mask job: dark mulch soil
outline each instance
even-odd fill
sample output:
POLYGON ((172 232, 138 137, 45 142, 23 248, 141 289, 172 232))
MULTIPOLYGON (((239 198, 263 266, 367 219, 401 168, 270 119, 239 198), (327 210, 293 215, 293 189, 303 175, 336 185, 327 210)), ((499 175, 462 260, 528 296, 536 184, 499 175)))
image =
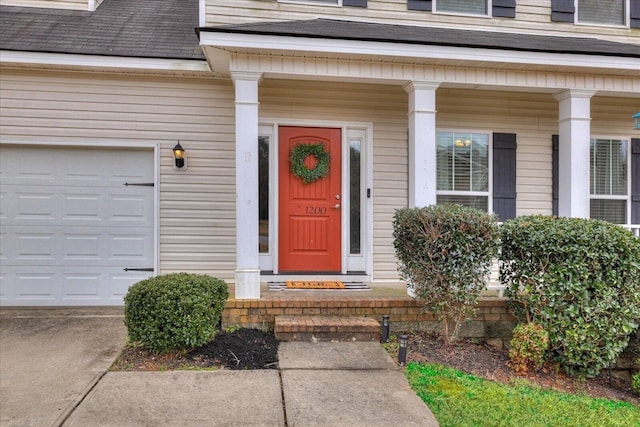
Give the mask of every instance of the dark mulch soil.
POLYGON ((244 370, 249 369, 277 369, 277 355, 279 342, 276 340, 273 332, 254 329, 245 328, 231 332, 221 331, 215 336, 214 340, 202 347, 187 351, 175 351, 158 355, 142 347, 126 347, 110 369, 117 371, 149 371, 183 369, 195 369, 210 368, 244 370))
POLYGON ((230 369, 277 369, 279 343, 272 332, 267 332, 256 329, 240 329, 234 332, 220 332, 213 341, 203 347, 194 350, 187 354, 188 359, 194 361, 214 360, 230 369))
POLYGON ((518 377, 509 365, 508 352, 495 349, 483 344, 464 340, 447 348, 438 336, 431 333, 409 333, 407 361, 436 363, 449 366, 458 370, 491 380, 506 383, 510 382, 513 378, 522 378, 546 388, 552 388, 571 393, 582 393, 597 397, 624 401, 640 405, 640 396, 634 393, 629 383, 613 377, 613 385, 609 385, 608 373, 604 373, 598 377, 581 381, 568 377, 555 367, 551 366, 546 366, 541 369, 523 376, 518 377))
MULTIPOLYGON (((215 368, 220 369, 278 369, 278 343, 272 331, 264 331, 257 329, 241 329, 231 332, 220 331, 213 341, 203 347, 189 351, 179 351, 158 355, 140 347, 126 347, 110 369, 119 371, 155 371, 159 370, 215 368)), ((407 361, 436 363, 449 366, 458 370, 491 380, 507 383, 518 377, 510 367, 507 352, 495 349, 483 344, 465 340, 448 347, 435 334, 423 332, 406 333, 409 337, 407 361)), ((606 373, 596 378, 579 381, 565 375, 553 366, 546 366, 541 370, 529 373, 521 378, 546 388, 552 388, 573 393, 581 393, 593 396, 626 401, 640 406, 640 397, 631 390, 629 383, 615 378, 611 387, 606 373)), ((397 361, 397 349, 390 345, 389 350, 393 358, 397 361)))

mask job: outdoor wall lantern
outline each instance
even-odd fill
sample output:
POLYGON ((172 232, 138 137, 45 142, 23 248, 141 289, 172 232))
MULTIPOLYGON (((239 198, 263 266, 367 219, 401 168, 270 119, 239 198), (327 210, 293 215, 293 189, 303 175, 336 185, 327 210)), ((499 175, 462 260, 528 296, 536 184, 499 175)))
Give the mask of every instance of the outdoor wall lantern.
POLYGON ((175 169, 180 170, 186 170, 187 168, 185 152, 184 148, 181 145, 179 141, 173 149, 174 159, 175 161, 174 166, 175 164, 175 169))
POLYGON ((383 315, 383 318, 381 332, 381 343, 385 343, 389 342, 389 315, 383 315))
POLYGON ((636 129, 640 129, 640 111, 632 116, 634 119, 634 124, 636 129))
POLYGON ((406 358, 408 342, 408 338, 407 335, 401 335, 399 338, 399 344, 398 363, 401 367, 406 365, 406 358))

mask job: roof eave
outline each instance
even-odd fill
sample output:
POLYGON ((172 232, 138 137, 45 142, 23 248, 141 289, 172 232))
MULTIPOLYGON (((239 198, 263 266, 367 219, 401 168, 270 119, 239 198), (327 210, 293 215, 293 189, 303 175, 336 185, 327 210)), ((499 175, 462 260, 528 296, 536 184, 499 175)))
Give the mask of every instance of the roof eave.
POLYGON ((582 70, 598 70, 602 73, 614 73, 636 71, 640 72, 640 57, 599 55, 571 52, 553 52, 530 50, 507 49, 431 43, 406 43, 311 36, 275 35, 262 32, 219 31, 219 29, 201 28, 199 32, 200 42, 208 56, 210 51, 207 46, 232 52, 249 51, 258 53, 295 54, 316 54, 342 56, 346 55, 403 62, 438 60, 453 61, 463 65, 476 66, 489 63, 498 66, 509 64, 520 67, 532 67, 552 70, 556 68, 582 70))

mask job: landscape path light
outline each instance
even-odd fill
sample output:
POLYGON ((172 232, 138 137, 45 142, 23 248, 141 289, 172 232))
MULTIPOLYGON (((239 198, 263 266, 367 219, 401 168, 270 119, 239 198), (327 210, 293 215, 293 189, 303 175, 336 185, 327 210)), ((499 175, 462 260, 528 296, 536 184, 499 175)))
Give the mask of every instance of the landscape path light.
POLYGON ((399 344, 398 363, 401 367, 406 365, 406 357, 407 353, 408 339, 407 335, 401 335, 399 339, 399 344))
POLYGON ((382 325, 381 332, 381 342, 384 343, 388 343, 389 341, 389 315, 383 315, 382 325))

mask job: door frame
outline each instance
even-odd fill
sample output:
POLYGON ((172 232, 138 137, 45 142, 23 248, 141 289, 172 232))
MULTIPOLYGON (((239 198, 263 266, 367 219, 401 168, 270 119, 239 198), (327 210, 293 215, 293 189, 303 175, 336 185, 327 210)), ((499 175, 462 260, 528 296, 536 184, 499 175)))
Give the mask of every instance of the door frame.
MULTIPOLYGON (((358 276, 359 280, 371 280, 373 275, 373 147, 373 122, 359 122, 279 119, 261 118, 259 122, 259 135, 270 137, 269 154, 269 253, 259 253, 261 274, 270 276, 266 281, 272 281, 275 275, 279 275, 278 244, 279 225, 278 217, 279 196, 278 163, 278 126, 321 127, 341 129, 341 142, 342 162, 341 166, 342 182, 341 236, 342 253, 341 258, 341 277, 345 275, 353 275, 358 276), (364 188, 371 189, 369 198, 364 190, 361 195, 361 254, 352 256, 349 252, 349 215, 350 207, 347 195, 349 190, 349 141, 355 139, 361 141, 362 147, 362 164, 361 181, 364 188)), ((279 276, 277 280, 284 280, 285 276, 279 276)), ((322 275, 328 278, 336 275, 322 275)), ((297 279, 304 275, 295 275, 297 279)))

